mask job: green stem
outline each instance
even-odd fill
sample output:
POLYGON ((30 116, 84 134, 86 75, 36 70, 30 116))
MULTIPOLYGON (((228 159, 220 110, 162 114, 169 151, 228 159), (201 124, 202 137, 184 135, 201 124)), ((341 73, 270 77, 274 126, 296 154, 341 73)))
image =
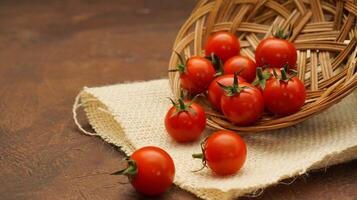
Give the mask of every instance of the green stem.
POLYGON ((286 33, 285 32, 283 29, 279 28, 276 31, 273 35, 275 38, 278 38, 286 40, 290 38, 293 32, 293 28, 290 24, 286 33))
POLYGON ((183 74, 181 73, 185 73, 186 69, 186 66, 185 65, 180 63, 178 66, 178 70, 176 70, 180 72, 179 73, 183 74))
POLYGON ((263 80, 264 79, 263 74, 262 68, 260 67, 259 66, 256 70, 257 75, 258 79, 259 80, 263 80))
POLYGON ((223 74, 223 63, 221 59, 213 53, 209 56, 204 57, 212 62, 212 64, 216 70, 217 74, 216 72, 215 76, 219 76, 223 74))
POLYGON ((279 79, 279 77, 275 69, 273 67, 273 76, 277 79, 279 79))
POLYGON ((239 86, 238 79, 238 73, 235 73, 233 79, 233 85, 231 86, 226 86, 218 82, 217 83, 225 92, 226 90, 226 96, 234 96, 235 94, 239 94, 244 89, 248 87, 246 86, 242 86, 244 87, 239 86))
POLYGON ((135 161, 131 159, 127 159, 128 167, 126 168, 113 173, 110 175, 118 175, 135 176, 137 173, 137 166, 135 161))
POLYGON ((204 155, 203 157, 203 153, 195 153, 197 154, 192 154, 192 157, 198 159, 203 159, 204 155))
POLYGON ((283 81, 289 80, 288 79, 288 77, 286 72, 284 68, 282 68, 281 71, 281 77, 283 81))
POLYGON ((283 67, 286 73, 287 71, 288 73, 289 68, 289 64, 287 62, 286 65, 285 63, 283 67))
POLYGON ((178 99, 179 105, 180 110, 185 110, 186 109, 186 105, 185 105, 183 100, 180 98, 178 99))
POLYGON ((234 75, 232 92, 235 94, 235 93, 239 93, 240 91, 238 80, 238 76, 240 72, 235 72, 234 75))
POLYGON ((179 59, 178 70, 180 73, 180 74, 185 73, 186 69, 186 65, 185 64, 186 62, 178 52, 174 51, 176 55, 177 55, 179 59))
POLYGON ((178 98, 177 102, 176 102, 170 98, 169 99, 172 103, 173 105, 176 109, 176 111, 171 114, 171 117, 173 117, 177 115, 177 114, 182 112, 187 111, 193 114, 196 114, 194 110, 190 107, 194 102, 195 98, 199 95, 196 95, 192 100, 186 103, 185 102, 182 97, 178 98))

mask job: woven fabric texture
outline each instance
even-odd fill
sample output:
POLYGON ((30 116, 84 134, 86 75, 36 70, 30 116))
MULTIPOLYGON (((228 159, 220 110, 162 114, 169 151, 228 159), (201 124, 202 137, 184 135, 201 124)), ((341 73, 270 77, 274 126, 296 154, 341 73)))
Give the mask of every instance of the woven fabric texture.
MULTIPOLYGON (((80 106, 83 106, 89 121, 98 135, 108 142, 121 147, 129 156, 135 149, 150 145, 161 147, 171 155, 175 163, 176 169, 175 184, 184 189, 204 199, 211 200, 221 200, 230 199, 250 193, 255 193, 268 186, 276 184, 285 179, 303 174, 309 170, 325 167, 357 158, 357 112, 354 108, 357 104, 357 92, 353 93, 336 105, 324 112, 302 123, 291 127, 268 132, 246 134, 242 135, 247 145, 248 153, 245 165, 236 175, 227 177, 216 177, 208 168, 196 173, 191 171, 201 167, 201 161, 192 159, 191 154, 200 152, 199 140, 197 143, 181 145, 172 140, 165 131, 164 120, 166 112, 171 105, 167 97, 172 96, 167 78, 151 81, 121 84, 92 88, 86 88, 79 94, 80 106)), ((213 131, 207 129, 202 139, 213 131)))

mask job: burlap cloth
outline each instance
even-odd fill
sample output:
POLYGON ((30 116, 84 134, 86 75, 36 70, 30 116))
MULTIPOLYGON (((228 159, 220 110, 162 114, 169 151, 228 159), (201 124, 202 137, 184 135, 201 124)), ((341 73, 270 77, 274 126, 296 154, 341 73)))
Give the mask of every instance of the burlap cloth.
MULTIPOLYGON (((164 127, 164 119, 166 112, 171 105, 167 97, 171 96, 168 79, 161 79, 152 81, 120 84, 102 87, 86 88, 78 95, 74 108, 74 116, 76 120, 76 108, 83 106, 89 121, 96 132, 93 134, 99 136, 109 143, 119 146, 129 155, 135 150, 143 146, 151 145, 158 146, 166 150, 172 157, 175 163, 176 169, 175 184, 184 189, 204 199, 211 200, 231 199, 245 194, 257 192, 266 187, 278 183, 284 179, 297 176, 305 173, 309 170, 325 167, 357 158, 357 92, 352 93, 338 104, 326 111, 304 122, 292 127, 270 132, 254 134, 243 134, 244 139, 247 144, 248 151, 247 160, 243 168, 236 175, 224 178, 213 175, 209 169, 196 173, 190 172, 194 169, 200 169, 201 161, 192 159, 191 154, 200 151, 199 142, 185 145, 175 143, 167 134, 164 127)), ((209 134, 213 130, 207 130, 205 134, 209 134)), ((85 133, 90 134, 81 128, 85 133)))

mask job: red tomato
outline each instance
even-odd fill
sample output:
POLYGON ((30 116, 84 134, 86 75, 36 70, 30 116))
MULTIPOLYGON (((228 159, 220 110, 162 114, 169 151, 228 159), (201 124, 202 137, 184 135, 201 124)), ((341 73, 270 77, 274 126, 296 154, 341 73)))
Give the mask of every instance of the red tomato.
POLYGON ((261 67, 267 66, 268 67, 282 68, 285 66, 284 65, 288 64, 290 70, 291 69, 295 69, 296 65, 297 57, 297 52, 295 47, 293 43, 289 42, 288 40, 272 37, 273 38, 268 38, 261 41, 257 47, 255 53, 256 64, 261 67))
POLYGON ((253 61, 247 57, 243 56, 234 56, 225 62, 223 68, 224 74, 233 74, 237 72, 239 73, 239 77, 240 76, 250 83, 253 81, 254 81, 256 74, 256 69, 257 67, 254 61, 253 61))
POLYGON ((173 138, 178 142, 192 142, 200 138, 201 135, 205 128, 206 124, 206 118, 204 109, 198 104, 191 102, 187 101, 183 102, 180 98, 179 103, 175 103, 169 110, 166 115, 165 120, 165 126, 168 133, 173 138))
POLYGON ((218 175, 224 176, 227 175, 231 175, 239 171, 245 162, 247 152, 246 145, 242 138, 237 134, 231 131, 219 131, 214 133, 210 136, 208 138, 203 145, 203 149, 204 155, 200 154, 194 154, 193 157, 196 158, 202 158, 208 165, 210 169, 218 175))
POLYGON ((219 57, 223 62, 227 61, 230 58, 234 56, 239 55, 240 51, 240 45, 239 41, 234 34, 227 32, 217 32, 210 36, 206 42, 205 51, 206 56, 210 56, 213 53, 219 57))
POLYGON ((145 195, 152 196, 158 195, 164 193, 172 184, 174 179, 175 173, 175 168, 174 163, 172 159, 169 154, 160 148, 152 146, 148 146, 137 150, 132 154, 128 160, 128 166, 126 169, 113 173, 115 175, 127 175, 131 183, 136 190, 141 193, 145 195))
POLYGON ((181 70, 179 65, 179 67, 181 84, 182 88, 186 89, 190 94, 198 94, 203 92, 207 90, 207 88, 210 83, 214 78, 215 72, 215 70, 211 62, 206 59, 202 57, 196 56, 195 56, 188 59, 185 65, 181 65, 181 70))
POLYGON ((281 116, 285 116, 296 112, 300 110, 300 109, 304 104, 306 96, 306 91, 303 83, 296 77, 291 77, 286 80, 280 80, 275 77, 273 77, 267 81, 265 89, 263 94, 265 105, 269 111, 276 114, 281 116))
MULTIPOLYGON (((208 88, 208 99, 214 109, 220 111, 220 106, 221 98, 224 93, 224 90, 216 83, 218 82, 226 86, 232 86, 233 84, 233 74, 225 74, 227 75, 223 75, 216 78, 212 81, 208 88)), ((238 83, 245 82, 245 81, 243 78, 238 76, 238 83)))
POLYGON ((263 97, 260 91, 252 85, 248 83, 241 83, 239 86, 239 92, 235 92, 231 94, 226 92, 221 98, 221 109, 224 115, 228 120, 237 125, 241 126, 245 126, 253 124, 259 118, 260 118, 263 113, 264 109, 264 102, 263 97))

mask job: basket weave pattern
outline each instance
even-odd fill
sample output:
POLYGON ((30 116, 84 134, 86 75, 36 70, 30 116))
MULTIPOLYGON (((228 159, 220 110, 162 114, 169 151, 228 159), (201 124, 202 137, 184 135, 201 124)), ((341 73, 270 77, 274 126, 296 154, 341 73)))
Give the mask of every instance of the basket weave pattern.
MULTIPOLYGON (((208 103, 204 100, 200 103, 205 106, 208 117, 207 125, 216 129, 228 129, 249 132, 256 132, 276 129, 290 126, 300 122, 326 109, 336 103, 349 94, 357 87, 356 53, 357 35, 357 26, 356 22, 357 10, 357 0, 340 0, 336 1, 328 0, 290 0, 286 1, 260 0, 200 0, 180 30, 175 40, 173 50, 189 57, 193 55, 203 55, 202 51, 207 37, 213 32, 222 31, 229 31, 235 34, 239 38, 241 45, 241 55, 245 55, 254 60, 254 51, 261 39, 271 36, 271 32, 278 27, 287 30, 289 26, 293 26, 293 33, 289 40, 294 43, 298 51, 298 76, 304 83, 307 90, 307 96, 305 104, 299 112, 285 117, 277 117, 267 113, 254 125, 246 127, 235 126, 225 119, 223 115, 211 109, 208 103)), ((179 73, 169 73, 169 79, 174 95, 178 97, 181 92, 179 77, 179 73)), ((174 52, 170 58, 169 69, 175 69, 178 63, 178 57, 174 52)))

